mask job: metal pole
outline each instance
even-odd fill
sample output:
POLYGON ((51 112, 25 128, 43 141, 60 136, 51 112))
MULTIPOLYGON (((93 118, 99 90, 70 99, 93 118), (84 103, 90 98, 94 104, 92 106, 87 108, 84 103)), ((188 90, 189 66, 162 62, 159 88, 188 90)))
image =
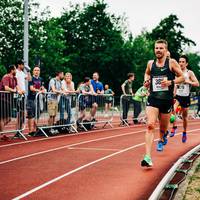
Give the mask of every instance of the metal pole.
MULTIPOLYGON (((30 70, 29 63, 29 47, 28 43, 29 39, 29 23, 28 8, 28 4, 29 0, 24 0, 24 36, 23 53, 24 66, 24 71, 27 75, 28 74, 30 70)), ((27 79, 25 85, 26 89, 26 93, 28 96, 28 81, 27 79)))
POLYGON ((29 66, 29 61, 28 56, 29 52, 28 47, 28 38, 29 34, 28 23, 28 1, 30 0, 24 0, 24 56, 23 54, 24 61, 26 66, 29 66))

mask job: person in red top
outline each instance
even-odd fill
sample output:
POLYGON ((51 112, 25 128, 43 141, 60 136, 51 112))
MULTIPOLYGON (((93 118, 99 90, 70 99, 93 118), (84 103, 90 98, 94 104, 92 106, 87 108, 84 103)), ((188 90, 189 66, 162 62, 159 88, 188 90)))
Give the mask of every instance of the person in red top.
POLYGON ((13 103, 13 94, 17 92, 21 95, 21 91, 17 84, 17 80, 15 76, 16 74, 16 69, 15 65, 9 65, 7 69, 7 74, 2 77, 0 89, 2 91, 4 91, 0 93, 0 98, 1 102, 0 107, 0 132, 2 132, 4 128, 4 127, 10 120, 13 103))

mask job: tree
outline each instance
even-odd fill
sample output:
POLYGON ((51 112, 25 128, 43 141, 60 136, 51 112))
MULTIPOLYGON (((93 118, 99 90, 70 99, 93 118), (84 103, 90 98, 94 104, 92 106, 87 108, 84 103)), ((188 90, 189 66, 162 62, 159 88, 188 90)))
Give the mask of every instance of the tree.
POLYGON ((183 51, 183 49, 185 46, 196 45, 195 42, 184 36, 182 31, 184 27, 181 23, 178 22, 179 18, 175 15, 171 14, 166 18, 162 20, 161 21, 158 26, 153 29, 150 33, 147 33, 147 38, 154 41, 160 39, 164 39, 168 41, 168 48, 171 54, 171 57, 177 59, 179 58, 179 56, 183 51))
POLYGON ((119 16, 118 18, 113 15, 108 14, 106 10, 107 5, 104 1, 100 1, 96 0, 93 4, 86 5, 82 8, 78 5, 71 5, 70 10, 66 11, 61 17, 60 22, 64 30, 65 44, 64 56, 68 58, 66 64, 70 68, 74 78, 79 82, 83 80, 84 76, 91 76, 93 72, 97 71, 100 73, 101 79, 104 83, 109 83, 118 94, 120 90, 120 86, 122 82, 126 77, 126 74, 131 71, 131 60, 126 53, 125 42, 124 38, 122 36, 123 31, 122 31, 120 26, 121 22, 121 18, 119 16))
POLYGON ((15 63, 17 58, 21 58, 23 49, 23 5, 22 0, 11 0, 13 1, 7 0, 3 0, 5 1, 0 1, 0 64, 6 66, 12 63, 15 63))
POLYGON ((134 39, 130 38, 128 44, 129 42, 129 48, 130 53, 129 53, 132 59, 132 63, 134 74, 135 72, 134 90, 137 90, 143 83, 144 78, 144 74, 147 64, 148 60, 152 59, 154 56, 153 48, 152 47, 153 42, 147 39, 146 34, 148 33, 145 31, 144 30, 141 34, 134 39))

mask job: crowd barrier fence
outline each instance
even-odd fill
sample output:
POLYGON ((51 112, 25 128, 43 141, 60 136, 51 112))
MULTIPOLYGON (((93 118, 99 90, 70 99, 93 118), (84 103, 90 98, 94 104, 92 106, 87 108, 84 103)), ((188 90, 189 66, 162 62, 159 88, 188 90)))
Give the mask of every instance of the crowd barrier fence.
POLYGON ((5 134, 12 133, 16 134, 26 140, 28 140, 27 139, 23 133, 23 130, 25 130, 26 122, 26 97, 25 95, 21 95, 17 93, 13 93, 5 91, 0 91, 0 135, 5 134))
POLYGON ((76 124, 76 118, 77 112, 76 114, 77 102, 77 95, 75 94, 61 94, 57 95, 56 93, 48 92, 43 93, 39 92, 36 96, 35 101, 35 118, 38 130, 39 129, 47 138, 49 133, 52 135, 56 134, 59 132, 78 132, 75 126, 76 124))
POLYGON ((108 125, 113 128, 112 124, 114 111, 114 99, 113 95, 105 94, 91 95, 79 94, 78 98, 77 109, 78 118, 77 119, 77 126, 87 131, 94 128, 96 124, 103 124, 102 128, 103 128, 107 125, 108 125))
POLYGON ((134 96, 132 95, 121 95, 120 100, 120 114, 121 124, 126 125, 124 126, 129 126, 132 122, 134 124, 142 123, 146 123, 146 118, 145 113, 146 103, 142 101, 143 102, 141 102, 134 100, 134 96), (130 124, 130 120, 131 122, 130 124))

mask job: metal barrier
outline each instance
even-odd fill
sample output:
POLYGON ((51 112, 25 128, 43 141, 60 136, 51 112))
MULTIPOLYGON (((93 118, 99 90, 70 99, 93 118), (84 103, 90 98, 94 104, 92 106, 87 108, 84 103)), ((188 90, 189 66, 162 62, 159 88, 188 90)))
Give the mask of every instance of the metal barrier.
POLYGON ((48 137, 47 130, 48 129, 49 134, 54 135, 60 132, 66 133, 67 132, 77 132, 77 129, 75 128, 76 120, 75 122, 76 116, 75 117, 76 113, 75 111, 77 106, 76 107, 77 101, 77 96, 76 94, 64 95, 65 94, 58 95, 54 93, 50 92, 46 92, 44 93, 37 93, 35 100, 35 118, 37 126, 38 129, 47 137, 48 137))
POLYGON ((20 95, 17 93, 12 93, 4 91, 0 91, 0 135, 8 133, 14 133, 26 140, 28 140, 27 139, 22 132, 25 128, 26 122, 25 111, 26 99, 24 95, 20 95))
POLYGON ((100 95, 89 95, 79 94, 78 99, 77 114, 78 112, 77 125, 78 129, 81 129, 87 131, 91 129, 95 128, 95 124, 98 124, 103 123, 103 129, 106 125, 110 125, 110 127, 114 127, 112 125, 113 115, 114 99, 113 95, 108 94, 100 95))
POLYGON ((175 173, 177 169, 181 168, 180 167, 184 162, 186 160, 189 158, 190 158, 191 155, 200 150, 200 145, 198 145, 192 149, 188 152, 179 158, 175 164, 174 162, 174 164, 170 169, 165 175, 155 189, 151 195, 148 200, 159 200, 162 194, 162 192, 165 187, 170 180, 171 180, 175 173))
POLYGON ((190 98, 190 102, 191 104, 189 110, 188 117, 192 118, 193 119, 199 118, 198 114, 197 116, 198 104, 198 97, 197 96, 193 96, 190 98))
POLYGON ((121 95, 120 100, 120 114, 121 124, 127 126, 131 125, 130 124, 129 122, 131 121, 135 124, 142 123, 146 123, 146 118, 145 113, 146 103, 144 102, 140 102, 133 99, 134 96, 132 95, 121 95), (132 115, 129 114, 132 113, 132 115))

